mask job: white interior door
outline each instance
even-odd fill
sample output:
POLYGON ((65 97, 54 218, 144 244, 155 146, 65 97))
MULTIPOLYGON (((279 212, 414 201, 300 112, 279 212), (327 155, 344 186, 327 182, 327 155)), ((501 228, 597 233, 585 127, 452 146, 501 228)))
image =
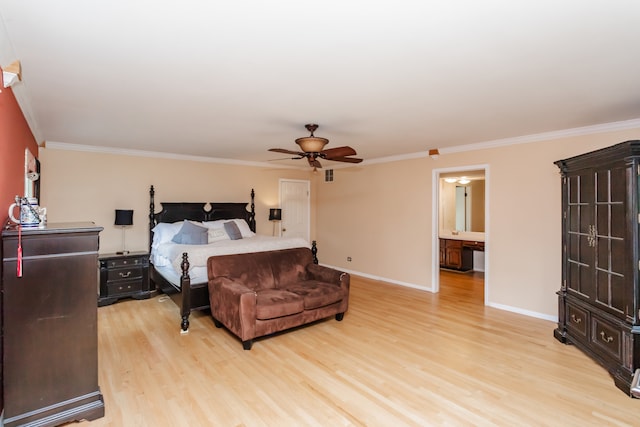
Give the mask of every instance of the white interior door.
POLYGON ((280 180, 280 206, 282 210, 281 235, 285 237, 301 237, 308 241, 310 238, 310 182, 305 180, 280 180))

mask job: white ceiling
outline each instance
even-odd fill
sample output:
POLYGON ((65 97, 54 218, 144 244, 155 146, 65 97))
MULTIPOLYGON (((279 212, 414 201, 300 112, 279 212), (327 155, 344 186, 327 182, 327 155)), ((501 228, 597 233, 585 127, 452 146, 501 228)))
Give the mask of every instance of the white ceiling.
POLYGON ((323 1, 107 0, 0 0, 0 66, 19 58, 23 68, 23 81, 13 87, 38 141, 153 151, 249 161, 264 161, 282 156, 266 151, 272 147, 297 149, 293 139, 307 135, 304 123, 319 123, 316 135, 331 139, 326 149, 349 144, 368 160, 452 147, 629 120, 640 119, 640 0, 559 0, 323 1))

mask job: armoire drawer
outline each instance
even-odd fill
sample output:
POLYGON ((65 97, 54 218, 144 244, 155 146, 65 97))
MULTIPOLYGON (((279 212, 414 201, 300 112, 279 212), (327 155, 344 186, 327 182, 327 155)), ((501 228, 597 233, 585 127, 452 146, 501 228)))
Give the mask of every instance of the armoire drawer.
POLYGON ((596 316, 591 316, 591 342, 610 356, 621 362, 622 360, 622 340, 623 340, 621 328, 613 323, 607 321, 596 316))
POLYGON ((588 334, 589 316, 589 312, 569 303, 567 305, 567 317, 566 321, 567 327, 577 338, 581 338, 582 340, 587 341, 589 336, 588 334))

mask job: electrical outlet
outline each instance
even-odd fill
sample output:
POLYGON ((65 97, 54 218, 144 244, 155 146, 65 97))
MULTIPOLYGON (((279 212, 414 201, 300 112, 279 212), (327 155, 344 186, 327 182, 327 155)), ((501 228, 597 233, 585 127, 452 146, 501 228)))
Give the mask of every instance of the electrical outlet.
POLYGON ((347 261, 350 262, 352 261, 352 257, 348 256, 350 257, 347 257, 347 261))

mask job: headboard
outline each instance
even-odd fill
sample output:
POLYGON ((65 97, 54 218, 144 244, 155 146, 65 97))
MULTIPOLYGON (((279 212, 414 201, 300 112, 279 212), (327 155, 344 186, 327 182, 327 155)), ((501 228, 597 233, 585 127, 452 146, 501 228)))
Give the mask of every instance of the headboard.
POLYGON ((253 188, 250 193, 250 212, 246 209, 248 203, 244 202, 234 203, 236 202, 160 202, 162 208, 160 212, 155 213, 155 193, 154 186, 151 185, 149 193, 150 197, 149 230, 149 247, 153 241, 153 233, 152 229, 159 223, 171 223, 181 221, 186 219, 198 222, 240 218, 245 219, 250 229, 254 232, 256 231, 255 210, 255 193, 253 188), (210 209, 206 211, 205 207, 208 203, 210 209))

